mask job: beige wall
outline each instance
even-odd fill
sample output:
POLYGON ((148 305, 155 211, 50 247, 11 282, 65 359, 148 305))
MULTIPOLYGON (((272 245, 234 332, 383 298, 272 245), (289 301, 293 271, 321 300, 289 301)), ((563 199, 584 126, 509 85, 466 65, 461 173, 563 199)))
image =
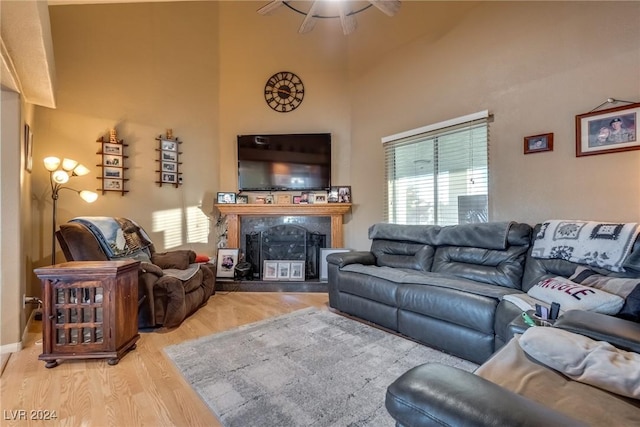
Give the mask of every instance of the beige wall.
MULTIPOLYGON (((36 118, 36 132, 34 197, 38 202, 34 208, 35 228, 38 232, 33 257, 42 265, 49 263, 51 236, 51 202, 47 174, 41 162, 45 156, 71 157, 92 169, 88 176, 73 178, 68 184, 76 189, 100 189, 99 146, 95 141, 115 127, 127 146, 125 150, 129 194, 107 193, 88 205, 71 192, 61 192, 58 204, 58 224, 77 216, 96 215, 129 217, 139 222, 151 236, 158 250, 186 247, 205 253, 210 253, 209 232, 214 190, 218 187, 219 143, 219 61, 218 4, 214 2, 184 2, 50 7, 59 90, 56 110, 40 108, 36 118), (184 186, 158 186, 157 138, 169 128, 184 143, 180 146, 184 186)), ((58 260, 65 260, 58 249, 58 260)))
POLYGON ((484 109, 495 115, 491 128, 491 215, 494 220, 512 219, 532 223, 554 216, 637 222, 640 218, 640 151, 575 158, 574 115, 589 111, 608 97, 640 100, 640 64, 639 3, 514 2, 478 3, 404 2, 400 14, 390 19, 374 9, 358 16, 359 30, 349 38, 342 35, 337 21, 321 21, 309 35, 296 34, 301 18, 282 8, 266 18, 254 13, 264 2, 182 2, 51 7, 51 17, 59 88, 57 110, 39 109, 36 118, 36 167, 34 171, 34 260, 45 265, 50 251, 50 204, 46 178, 39 162, 46 155, 72 156, 93 168, 92 175, 76 179, 75 187, 96 187, 97 138, 114 126, 129 145, 130 191, 125 197, 110 193, 89 206, 71 194, 61 196, 59 222, 80 215, 121 215, 138 219, 161 249, 173 249, 175 242, 213 255, 216 238, 209 233, 208 243, 191 242, 185 229, 187 212, 211 212, 212 196, 218 191, 234 191, 237 185, 235 135, 256 132, 330 132, 334 135, 333 183, 353 186, 354 208, 346 223, 346 245, 361 250, 369 246, 365 231, 372 223, 382 220, 383 199, 382 152, 380 137, 484 109), (267 77, 280 70, 294 71, 304 80, 306 91, 302 106, 290 114, 275 113, 267 107, 261 94, 267 77), (169 127, 183 140, 184 187, 156 187, 155 137, 169 127), (524 156, 522 152, 523 136, 554 132, 555 151, 524 156), (165 218, 165 229, 176 230, 177 239, 161 231, 158 218, 165 218))
POLYGON ((350 246, 367 249, 366 230, 371 224, 382 220, 384 178, 382 173, 371 174, 373 164, 381 172, 384 162, 380 137, 486 109, 495 116, 490 128, 490 214, 492 220, 515 220, 533 224, 551 217, 619 221, 640 221, 640 151, 575 158, 575 115, 588 112, 610 97, 638 102, 640 98, 640 2, 548 2, 478 3, 469 13, 461 14, 455 26, 435 40, 428 34, 402 46, 353 79, 351 184, 356 205, 346 239, 350 246), (554 152, 523 155, 523 138, 527 136, 554 132, 554 152))

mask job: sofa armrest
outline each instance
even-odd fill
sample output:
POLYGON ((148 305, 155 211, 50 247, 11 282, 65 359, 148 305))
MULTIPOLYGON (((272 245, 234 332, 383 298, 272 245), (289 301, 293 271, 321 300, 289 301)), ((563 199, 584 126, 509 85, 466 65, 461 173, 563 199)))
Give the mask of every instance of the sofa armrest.
POLYGON ((326 256, 327 262, 331 264, 336 264, 340 268, 350 264, 375 265, 375 257, 372 252, 364 251, 352 251, 350 252, 344 252, 332 253, 326 256))
POLYGON ((581 422, 510 391, 474 374, 452 367, 435 363, 422 365, 409 370, 387 388, 385 406, 398 425, 411 426, 551 426, 557 425, 570 426, 585 426, 581 422))
POLYGON ((640 353, 640 324, 608 315, 588 311, 578 310, 568 310, 555 322, 554 326, 571 332, 586 336, 598 341, 605 341, 621 349, 640 353))

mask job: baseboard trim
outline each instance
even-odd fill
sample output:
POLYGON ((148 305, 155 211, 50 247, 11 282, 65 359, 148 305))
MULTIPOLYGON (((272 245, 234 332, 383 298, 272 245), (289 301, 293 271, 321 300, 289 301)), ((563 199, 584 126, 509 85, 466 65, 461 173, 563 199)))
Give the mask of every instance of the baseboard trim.
POLYGON ((11 343, 0 346, 0 354, 13 353, 22 350, 22 342, 17 342, 15 343, 11 343))

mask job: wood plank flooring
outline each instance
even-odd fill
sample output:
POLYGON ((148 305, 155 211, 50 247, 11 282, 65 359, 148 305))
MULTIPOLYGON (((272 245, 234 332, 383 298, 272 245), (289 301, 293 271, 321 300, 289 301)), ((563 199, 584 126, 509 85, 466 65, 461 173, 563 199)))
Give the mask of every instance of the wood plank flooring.
POLYGON ((328 297, 327 293, 241 292, 218 292, 197 312, 175 329, 143 332, 135 350, 124 356, 116 366, 109 366, 105 360, 65 361, 53 369, 47 369, 44 362, 37 359, 42 350, 41 322, 34 322, 22 351, 11 355, 1 377, 0 422, 1 426, 179 426, 220 426, 219 421, 186 382, 163 352, 164 347, 308 307, 328 308, 328 297), (57 419, 48 421, 36 419, 54 412, 57 419))

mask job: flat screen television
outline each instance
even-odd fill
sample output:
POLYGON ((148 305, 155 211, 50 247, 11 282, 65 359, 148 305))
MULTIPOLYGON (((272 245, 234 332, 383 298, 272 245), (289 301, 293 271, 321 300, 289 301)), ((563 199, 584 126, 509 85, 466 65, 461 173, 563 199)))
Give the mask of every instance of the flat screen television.
POLYGON ((316 133, 312 134, 279 134, 237 135, 238 169, 238 185, 240 191, 328 190, 330 186, 331 164, 331 133, 316 133))

